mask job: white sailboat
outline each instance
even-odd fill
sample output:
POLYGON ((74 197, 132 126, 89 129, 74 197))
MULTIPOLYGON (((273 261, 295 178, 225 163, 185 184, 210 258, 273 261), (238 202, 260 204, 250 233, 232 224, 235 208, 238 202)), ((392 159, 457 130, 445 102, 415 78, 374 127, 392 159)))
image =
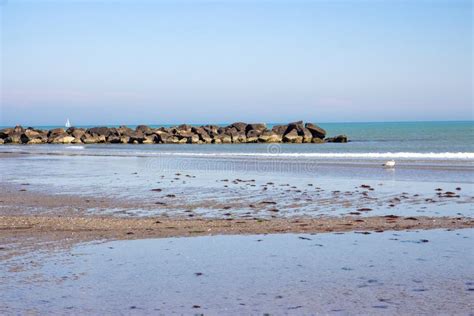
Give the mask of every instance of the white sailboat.
POLYGON ((72 127, 71 126, 71 124, 68 118, 65 124, 65 127, 68 128, 72 127))

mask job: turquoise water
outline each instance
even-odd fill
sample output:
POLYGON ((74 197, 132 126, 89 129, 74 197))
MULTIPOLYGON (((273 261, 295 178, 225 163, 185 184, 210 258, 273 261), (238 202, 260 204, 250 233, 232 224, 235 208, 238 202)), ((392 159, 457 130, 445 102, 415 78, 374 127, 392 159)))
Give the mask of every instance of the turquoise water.
MULTIPOLYGON (((313 152, 320 153, 326 152, 331 153, 339 152, 358 153, 397 152, 420 153, 474 153, 474 120, 458 122, 390 122, 354 123, 321 123, 320 126, 327 130, 329 136, 347 134, 352 143, 343 145, 339 144, 310 145, 283 145, 280 150, 290 153, 309 153, 313 152)), ((266 146, 247 144, 237 146, 233 145, 229 146, 183 146, 179 147, 171 146, 173 151, 226 152, 259 152, 263 154, 266 150, 266 146)), ((164 148, 145 147, 139 150, 159 150, 164 148)), ((36 128, 49 129, 58 126, 38 126, 36 128)), ((149 125, 155 127, 173 125, 149 125)), ((276 123, 267 124, 270 128, 276 123)), ((134 124, 129 127, 135 128, 134 124)))

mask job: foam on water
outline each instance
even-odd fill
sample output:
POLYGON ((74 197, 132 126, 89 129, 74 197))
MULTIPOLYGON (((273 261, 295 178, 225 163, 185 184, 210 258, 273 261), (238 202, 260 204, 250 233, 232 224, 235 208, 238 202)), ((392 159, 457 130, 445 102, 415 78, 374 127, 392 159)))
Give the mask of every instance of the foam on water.
MULTIPOLYGON (((146 153, 152 155, 185 156, 191 157, 195 156, 210 157, 258 157, 281 158, 293 158, 297 157, 308 158, 336 158, 341 159, 345 158, 352 159, 392 159, 396 158, 401 159, 421 159, 425 160, 448 159, 474 160, 474 153, 470 152, 452 152, 436 153, 396 152, 378 152, 356 153, 331 153, 329 152, 313 153, 246 153, 242 152, 238 153, 226 153, 182 152, 158 152, 154 153, 146 153)), ((144 152, 134 152, 135 155, 140 155, 144 152)))

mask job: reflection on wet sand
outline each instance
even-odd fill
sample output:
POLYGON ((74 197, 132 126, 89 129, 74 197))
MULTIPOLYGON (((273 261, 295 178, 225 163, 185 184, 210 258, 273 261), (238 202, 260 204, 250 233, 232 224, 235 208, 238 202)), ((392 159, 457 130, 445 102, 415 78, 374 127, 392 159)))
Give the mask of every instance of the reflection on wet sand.
POLYGON ((262 314, 266 313, 287 314, 329 313, 342 314, 372 314, 380 312, 392 314, 468 314, 472 309, 472 297, 474 292, 472 240, 474 236, 474 229, 449 231, 436 230, 404 232, 389 231, 377 234, 341 233, 194 237, 190 238, 171 238, 110 242, 76 246, 70 251, 47 256, 39 254, 14 258, 0 268, 2 300, 0 307, 2 313, 17 313, 27 310, 38 313, 79 313, 130 314, 172 313, 181 314, 201 313, 208 314, 262 314), (5 270, 15 265, 27 265, 29 269, 5 270))

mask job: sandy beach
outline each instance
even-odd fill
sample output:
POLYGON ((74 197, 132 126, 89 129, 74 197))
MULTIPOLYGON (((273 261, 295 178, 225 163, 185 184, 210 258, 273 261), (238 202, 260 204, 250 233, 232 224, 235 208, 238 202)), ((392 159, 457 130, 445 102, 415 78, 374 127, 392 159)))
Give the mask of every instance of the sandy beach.
POLYGON ((178 145, 108 145, 71 148, 63 145, 4 146, 0 155, 2 163, 0 190, 0 291, 5 294, 0 306, 1 314, 43 313, 66 314, 188 314, 203 313, 207 315, 230 314, 399 314, 448 312, 466 315, 472 308, 472 233, 474 229, 472 163, 463 157, 423 154, 418 160, 408 157, 392 169, 385 169, 380 158, 347 158, 319 156, 316 144, 281 146, 282 155, 270 153, 266 145, 178 145))

